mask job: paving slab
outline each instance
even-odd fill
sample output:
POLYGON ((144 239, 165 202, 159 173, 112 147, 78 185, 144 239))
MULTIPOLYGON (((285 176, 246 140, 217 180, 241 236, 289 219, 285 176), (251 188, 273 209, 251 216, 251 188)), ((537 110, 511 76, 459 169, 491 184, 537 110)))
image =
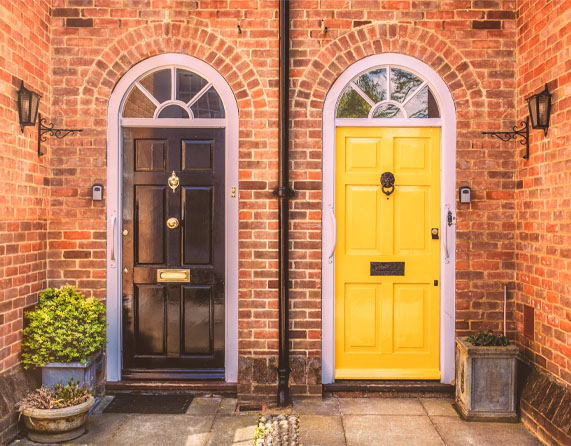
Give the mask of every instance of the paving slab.
POLYGON ((108 443, 116 433, 120 427, 130 416, 126 414, 110 414, 98 413, 89 417, 86 426, 87 433, 78 438, 69 442, 71 444, 99 444, 104 445, 108 443))
POLYGON ((218 408, 217 414, 223 415, 222 414, 230 415, 235 413, 237 404, 237 399, 235 398, 223 398, 218 408))
POLYGON ((391 398, 339 398, 339 404, 340 410, 342 415, 357 415, 361 414, 378 415, 427 415, 423 407, 417 398, 405 398, 401 399, 391 398))
POLYGON ((419 400, 424 408, 426 412, 429 416, 448 416, 459 417, 452 405, 454 401, 453 399, 421 398, 419 400))
POLYGON ((293 404, 293 412, 294 412, 300 415, 340 415, 339 406, 339 399, 332 397, 299 397, 294 399, 293 404))
POLYGON ((423 415, 407 416, 379 415, 347 415, 343 417, 343 424, 347 446, 361 446, 365 445, 386 446, 407 446, 411 445, 434 446, 444 446, 444 443, 427 416, 423 415))
POLYGON ((307 415, 300 415, 299 423, 301 443, 305 446, 346 446, 345 437, 341 416, 307 415))
POLYGON ((434 416, 430 418, 434 424, 436 429, 445 442, 446 446, 540 446, 543 444, 528 432, 521 423, 468 422, 461 420, 458 416, 454 417, 444 416, 434 416))
POLYGON ((218 415, 214 421, 207 444, 209 446, 241 446, 246 445, 251 446, 253 441, 258 420, 258 414, 247 414, 249 415, 235 416, 218 415))
POLYGON ((104 444, 111 446, 124 446, 128 445, 139 446, 165 446, 169 445, 192 446, 205 446, 214 420, 214 415, 191 416, 187 415, 165 415, 149 414, 141 415, 137 414, 130 416, 119 428, 110 441, 104 444))
POLYGON ((186 412, 186 415, 213 415, 217 412, 220 405, 223 399, 219 397, 194 397, 186 412))

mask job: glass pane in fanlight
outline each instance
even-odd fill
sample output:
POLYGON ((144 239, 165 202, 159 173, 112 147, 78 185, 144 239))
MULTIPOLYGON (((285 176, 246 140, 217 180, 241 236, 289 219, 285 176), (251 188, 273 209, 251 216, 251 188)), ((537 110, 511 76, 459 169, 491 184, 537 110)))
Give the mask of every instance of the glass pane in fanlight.
POLYGON ((174 104, 173 105, 169 105, 159 112, 158 118, 182 118, 186 119, 190 117, 187 111, 178 105, 174 104))
POLYGON ((361 96, 351 87, 347 87, 341 97, 337 111, 337 118, 367 118, 371 107, 361 96))
POLYGON ((412 73, 398 68, 391 68, 390 89, 390 99, 403 103, 408 97, 411 94, 422 84, 422 80, 412 73))
POLYGON ((152 118, 156 108, 154 104, 138 87, 134 87, 128 97, 123 108, 123 117, 130 118, 152 118))
POLYGON ((425 86, 416 94, 412 97, 404 107, 409 118, 436 118, 440 117, 437 103, 431 91, 428 86, 425 86))
POLYGON ((212 118, 210 119, 225 118, 225 113, 224 106, 218 93, 212 86, 190 107, 195 118, 212 118))
POLYGON ((164 102, 171 99, 171 69, 165 69, 150 74, 141 80, 140 82, 149 93, 160 103, 164 102))
POLYGON ((376 108, 373 114, 373 118, 405 118, 400 108, 393 104, 382 104, 376 108))
POLYGON ((354 82, 372 101, 376 103, 386 99, 387 95, 386 89, 387 85, 387 71, 386 67, 381 69, 376 69, 362 75, 354 82))
POLYGON ((178 69, 176 71, 176 99, 185 102, 189 102, 200 90, 206 86, 208 82, 203 78, 196 74, 186 70, 178 69))

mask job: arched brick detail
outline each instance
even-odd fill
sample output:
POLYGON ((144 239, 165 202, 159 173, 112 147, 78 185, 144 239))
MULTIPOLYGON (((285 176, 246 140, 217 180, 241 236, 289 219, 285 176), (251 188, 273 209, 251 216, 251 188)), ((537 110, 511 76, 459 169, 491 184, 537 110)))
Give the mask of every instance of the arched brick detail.
MULTIPOLYGON (((432 67, 446 83, 454 99, 460 128, 466 128, 459 121, 479 117, 484 118, 484 93, 474 69, 465 56, 432 31, 407 24, 393 24, 379 23, 356 29, 341 36, 322 49, 305 71, 296 88, 293 106, 296 119, 321 119, 322 110, 327 92, 340 74, 356 61, 371 55, 383 53, 398 53, 417 58, 432 67)), ((321 127, 320 124, 313 127, 321 127)))
POLYGON ((216 34, 206 29, 205 24, 195 20, 192 24, 158 23, 135 28, 122 35, 111 44, 97 57, 87 76, 80 95, 84 100, 83 106, 89 107, 96 103, 107 102, 116 83, 129 69, 142 60, 163 53, 179 53, 193 56, 209 64, 223 76, 230 86, 236 98, 239 110, 267 107, 266 93, 254 68, 248 60, 238 49, 216 34))

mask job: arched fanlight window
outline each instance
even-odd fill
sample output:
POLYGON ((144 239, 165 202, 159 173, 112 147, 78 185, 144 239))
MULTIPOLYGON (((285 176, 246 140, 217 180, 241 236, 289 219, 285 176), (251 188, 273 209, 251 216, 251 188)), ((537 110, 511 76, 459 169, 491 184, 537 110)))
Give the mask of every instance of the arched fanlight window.
POLYGON ((406 119, 439 118, 440 114, 436 100, 428 84, 414 73, 398 67, 388 66, 381 66, 373 69, 357 76, 346 86, 338 102, 336 116, 338 118, 356 118, 360 119, 395 118, 406 119))
POLYGON ((194 72, 179 68, 171 67, 147 74, 135 82, 124 104, 122 116, 126 118, 170 118, 185 119, 206 118, 214 119, 225 118, 224 106, 218 93, 211 83, 194 72))

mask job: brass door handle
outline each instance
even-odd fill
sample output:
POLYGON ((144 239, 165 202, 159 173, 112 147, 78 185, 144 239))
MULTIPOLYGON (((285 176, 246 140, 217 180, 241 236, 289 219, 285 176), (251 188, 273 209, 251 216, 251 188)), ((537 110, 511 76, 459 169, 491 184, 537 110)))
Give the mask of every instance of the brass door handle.
POLYGON ((168 228, 173 229, 177 228, 179 225, 179 221, 177 218, 173 217, 172 217, 167 220, 166 224, 168 228))

